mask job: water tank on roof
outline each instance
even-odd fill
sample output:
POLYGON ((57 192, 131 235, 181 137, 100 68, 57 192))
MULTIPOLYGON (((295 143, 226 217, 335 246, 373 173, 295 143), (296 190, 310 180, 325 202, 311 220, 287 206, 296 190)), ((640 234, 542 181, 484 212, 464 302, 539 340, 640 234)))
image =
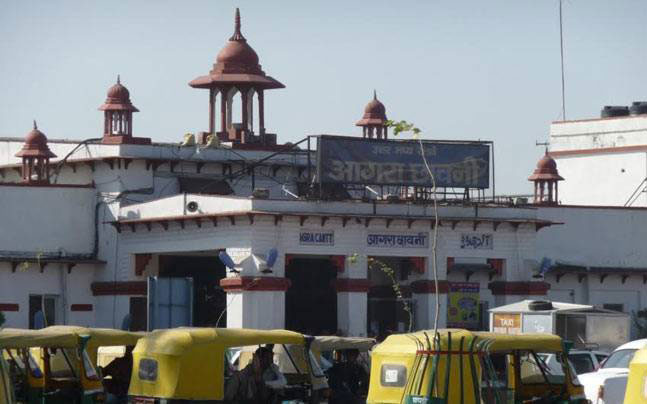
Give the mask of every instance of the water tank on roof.
POLYGON ((625 106, 604 106, 604 107, 601 111, 601 118, 619 117, 624 116, 628 116, 629 114, 629 107, 625 106))
POLYGON ((528 303, 529 310, 535 311, 539 311, 552 310, 553 308, 552 302, 547 300, 535 300, 528 303))
POLYGON ((634 101, 629 109, 630 113, 632 116, 641 115, 647 115, 647 101, 634 101))

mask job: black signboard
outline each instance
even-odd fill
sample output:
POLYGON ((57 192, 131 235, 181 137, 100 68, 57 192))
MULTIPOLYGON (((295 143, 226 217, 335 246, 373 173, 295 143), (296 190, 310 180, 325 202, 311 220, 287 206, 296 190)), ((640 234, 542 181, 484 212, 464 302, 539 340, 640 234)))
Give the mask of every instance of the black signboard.
MULTIPOLYGON (((431 187, 432 181, 422 158, 420 142, 416 140, 407 141, 377 140, 336 136, 318 136, 318 177, 320 182, 374 185, 397 185, 431 187)), ((422 141, 426 159, 434 175, 437 187, 476 188, 484 189, 489 187, 489 163, 490 149, 487 143, 474 142, 459 143, 422 141)))

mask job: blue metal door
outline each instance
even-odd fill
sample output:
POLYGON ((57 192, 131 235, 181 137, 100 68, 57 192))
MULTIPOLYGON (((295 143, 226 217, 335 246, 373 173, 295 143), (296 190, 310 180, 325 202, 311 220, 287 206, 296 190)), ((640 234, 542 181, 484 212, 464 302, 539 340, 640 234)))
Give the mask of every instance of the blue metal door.
POLYGON ((158 277, 148 277, 148 330, 171 328, 183 326, 191 326, 193 323, 193 278, 180 278, 158 277))

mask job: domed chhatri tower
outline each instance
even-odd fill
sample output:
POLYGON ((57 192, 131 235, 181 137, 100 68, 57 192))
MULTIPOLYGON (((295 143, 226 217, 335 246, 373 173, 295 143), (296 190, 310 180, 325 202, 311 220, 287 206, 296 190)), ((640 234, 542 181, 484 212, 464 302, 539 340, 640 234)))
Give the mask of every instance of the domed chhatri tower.
POLYGON ((47 137, 38 129, 35 120, 33 128, 27 135, 23 147, 15 156, 22 158, 22 177, 23 183, 35 185, 49 184, 49 159, 57 156, 49 150, 47 143, 47 137))
POLYGON ((132 112, 140 112, 131 102, 129 90, 121 84, 119 75, 116 84, 109 88, 106 100, 98 109, 104 112, 104 133, 102 143, 113 144, 151 144, 150 138, 137 138, 132 136, 132 127, 133 123, 132 116, 132 112))
POLYGON ((533 173, 527 180, 534 182, 534 204, 551 205, 556 205, 559 203, 558 194, 558 182, 565 179, 559 175, 555 160, 549 156, 548 152, 546 151, 545 155, 538 161, 537 166, 533 173))
POLYGON ((375 137, 378 139, 387 139, 388 131, 386 124, 387 119, 384 105, 377 99, 376 91, 374 90, 374 98, 366 105, 362 119, 355 124, 363 128, 363 137, 371 139, 375 137))
POLYGON ((266 133, 264 115, 264 90, 284 88, 283 84, 269 76, 261 68, 258 56, 242 34, 239 9, 236 8, 234 33, 225 46, 217 56, 216 62, 208 75, 199 77, 191 81, 189 85, 194 88, 209 89, 209 133, 218 135, 219 139, 223 141, 231 141, 235 143, 259 143, 265 145, 276 145, 276 135, 266 133), (241 98, 241 123, 232 123, 232 109, 234 97, 239 93, 241 98), (258 133, 254 133, 254 95, 258 102, 258 133), (216 133, 216 101, 219 95, 220 107, 219 122, 220 130, 216 133))

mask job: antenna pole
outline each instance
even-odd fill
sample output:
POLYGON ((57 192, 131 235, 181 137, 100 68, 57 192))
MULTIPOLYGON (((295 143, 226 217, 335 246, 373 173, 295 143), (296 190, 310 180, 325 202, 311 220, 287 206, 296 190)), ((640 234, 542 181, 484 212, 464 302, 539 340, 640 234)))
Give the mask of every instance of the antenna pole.
POLYGON ((564 51, 563 30, 562 7, 562 0, 559 0, 559 13, 560 35, 560 43, 561 65, 561 79, 562 101, 562 119, 566 121, 565 104, 565 87, 564 64, 564 51))

